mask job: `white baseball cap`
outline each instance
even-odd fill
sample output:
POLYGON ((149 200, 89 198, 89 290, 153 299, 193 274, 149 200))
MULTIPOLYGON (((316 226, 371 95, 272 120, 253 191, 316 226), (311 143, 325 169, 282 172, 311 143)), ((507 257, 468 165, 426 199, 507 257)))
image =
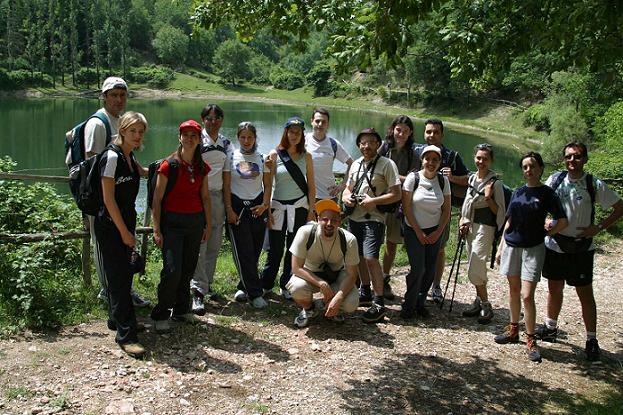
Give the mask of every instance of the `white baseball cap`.
POLYGON ((425 147, 424 148, 421 153, 421 158, 423 161, 424 155, 428 152, 432 152, 430 151, 437 153, 439 156, 440 157, 442 156, 440 148, 434 145, 429 145, 425 147))
POLYGON ((104 80, 104 81, 102 85, 102 94, 103 94, 112 89, 119 88, 121 88, 127 90, 128 88, 126 83, 122 78, 118 77, 109 77, 104 80))

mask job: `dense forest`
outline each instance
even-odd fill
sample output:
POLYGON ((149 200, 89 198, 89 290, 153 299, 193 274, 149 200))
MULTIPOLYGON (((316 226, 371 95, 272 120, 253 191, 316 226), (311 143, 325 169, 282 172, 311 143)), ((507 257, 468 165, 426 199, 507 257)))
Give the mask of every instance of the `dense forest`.
MULTIPOLYGON (((178 72, 235 86, 245 82, 289 90, 306 87, 316 96, 343 97, 373 95, 403 106, 463 105, 477 98, 497 99, 516 103, 523 111, 523 123, 545 133, 543 151, 549 160, 556 160, 561 144, 575 138, 619 150, 623 104, 616 104, 623 95, 623 15, 621 3, 612 1, 560 0, 541 1, 409 0, 278 0, 267 2, 240 0, 207 1, 179 0, 0 0, 0 89, 25 89, 32 87, 95 89, 106 74, 120 74, 134 84, 164 89, 178 72)), ((623 176, 608 164, 608 176, 623 176)))

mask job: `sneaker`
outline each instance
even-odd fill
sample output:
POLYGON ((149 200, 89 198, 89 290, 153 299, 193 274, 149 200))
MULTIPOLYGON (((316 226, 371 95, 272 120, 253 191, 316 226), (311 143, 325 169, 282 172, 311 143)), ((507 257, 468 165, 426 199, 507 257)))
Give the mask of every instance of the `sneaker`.
POLYGON ((246 292, 242 290, 238 290, 235 294, 234 296, 234 300, 238 302, 246 302, 248 298, 247 294, 246 292))
POLYGON ((133 306, 139 308, 144 308, 150 306, 151 302, 150 301, 146 299, 141 297, 136 291, 132 290, 131 295, 133 306))
POLYGON ((139 359, 143 358, 146 352, 144 347, 140 344, 140 343, 137 342, 133 343, 129 343, 121 344, 119 345, 122 350, 127 354, 132 357, 139 359))
POLYGON ((550 329, 544 324, 540 325, 537 325, 534 335, 537 339, 552 343, 556 342, 558 332, 557 328, 550 329))
POLYGON ((171 320, 168 319, 164 320, 154 320, 154 322, 153 326, 155 331, 160 334, 167 333, 171 332, 171 326, 170 321, 171 320))
POLYGON ((261 297, 257 297, 251 300, 251 304, 254 308, 259 309, 267 308, 268 304, 263 297, 259 296, 261 297))
POLYGON ((299 328, 303 328, 308 326, 309 324, 309 320, 317 316, 319 314, 318 313, 315 307, 312 307, 312 308, 308 310, 304 309, 301 310, 298 315, 295 319, 294 321, 294 325, 299 328))
POLYGON ((519 340, 519 329, 518 325, 509 324, 505 328, 503 333, 499 335, 495 336, 494 341, 499 344, 517 343, 519 340))
POLYGON ((432 301, 436 303, 441 303, 441 302, 443 299, 443 295, 442 291, 440 287, 436 287, 434 288, 433 288, 431 293, 432 301))
POLYGON ((193 291, 192 300, 192 309, 191 307, 192 313, 193 313, 199 316, 203 316, 206 312, 204 302, 204 296, 197 291, 193 291))
POLYGON ((173 314, 171 317, 171 321, 178 323, 188 324, 191 325, 195 325, 201 323, 201 320, 191 313, 186 313, 184 314, 173 314))
POLYGON ((388 275, 384 277, 383 288, 383 297, 388 300, 393 300, 395 297, 390 284, 390 278, 392 278, 388 275))
POLYGON ((481 301, 480 298, 476 298, 472 304, 471 307, 466 310, 463 311, 462 314, 463 317, 475 317, 479 315, 482 309, 481 305, 481 301))
POLYGON ((101 289, 98 294, 96 298, 105 302, 109 302, 108 301, 107 291, 105 289, 101 289))
POLYGON ((371 290, 369 287, 365 287, 361 286, 359 292, 359 305, 360 307, 364 307, 371 306, 372 304, 372 295, 371 290))
POLYGON ((345 318, 343 314, 341 313, 339 313, 332 317, 330 317, 327 319, 335 323, 341 324, 345 322, 345 318))
POLYGON ((483 302, 481 306, 481 310, 477 319, 478 323, 483 324, 487 324, 491 321, 494 316, 493 310, 490 302, 483 302))
POLYGON ((288 289, 284 289, 282 287, 281 292, 281 296, 283 296, 283 298, 287 300, 291 300, 292 298, 292 296, 288 289))
POLYGON ((540 362, 542 361, 540 351, 537 345, 537 341, 534 335, 527 334, 527 353, 530 360, 534 362, 540 362))
POLYGON ((597 338, 593 338, 586 341, 586 346, 585 351, 586 355, 586 359, 591 362, 600 361, 600 348, 598 344, 597 338))
POLYGON ((373 303, 369 309, 363 314, 362 320, 366 323, 374 323, 383 320, 385 316, 386 312, 386 307, 373 303))

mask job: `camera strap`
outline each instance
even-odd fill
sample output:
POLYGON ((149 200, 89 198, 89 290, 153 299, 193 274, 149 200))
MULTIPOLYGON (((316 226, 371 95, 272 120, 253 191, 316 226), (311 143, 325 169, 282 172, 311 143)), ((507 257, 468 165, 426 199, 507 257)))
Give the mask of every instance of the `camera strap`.
POLYGON ((353 190, 352 194, 357 194, 361 188, 363 184, 363 180, 366 180, 375 197, 376 196, 375 189, 371 182, 377 162, 381 155, 377 155, 374 160, 369 163, 366 167, 365 170, 361 176, 360 175, 363 164, 363 160, 359 167, 357 177, 358 177, 353 190))

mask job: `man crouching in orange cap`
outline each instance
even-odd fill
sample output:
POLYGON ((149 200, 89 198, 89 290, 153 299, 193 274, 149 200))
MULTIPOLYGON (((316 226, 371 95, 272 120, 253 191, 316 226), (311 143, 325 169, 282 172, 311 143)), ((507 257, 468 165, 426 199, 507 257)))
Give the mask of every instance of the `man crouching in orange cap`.
POLYGON ((312 223, 302 226, 297 232, 290 249, 292 256, 292 275, 287 287, 294 301, 303 308, 294 321, 294 325, 300 328, 307 327, 310 319, 318 315, 319 311, 313 300, 313 293, 321 292, 326 309, 324 316, 338 322, 344 322, 343 312, 350 313, 358 308, 358 291, 354 289, 359 261, 357 242, 353 234, 339 227, 341 220, 341 211, 336 202, 330 199, 317 201, 315 207, 318 217, 318 223, 312 223))

